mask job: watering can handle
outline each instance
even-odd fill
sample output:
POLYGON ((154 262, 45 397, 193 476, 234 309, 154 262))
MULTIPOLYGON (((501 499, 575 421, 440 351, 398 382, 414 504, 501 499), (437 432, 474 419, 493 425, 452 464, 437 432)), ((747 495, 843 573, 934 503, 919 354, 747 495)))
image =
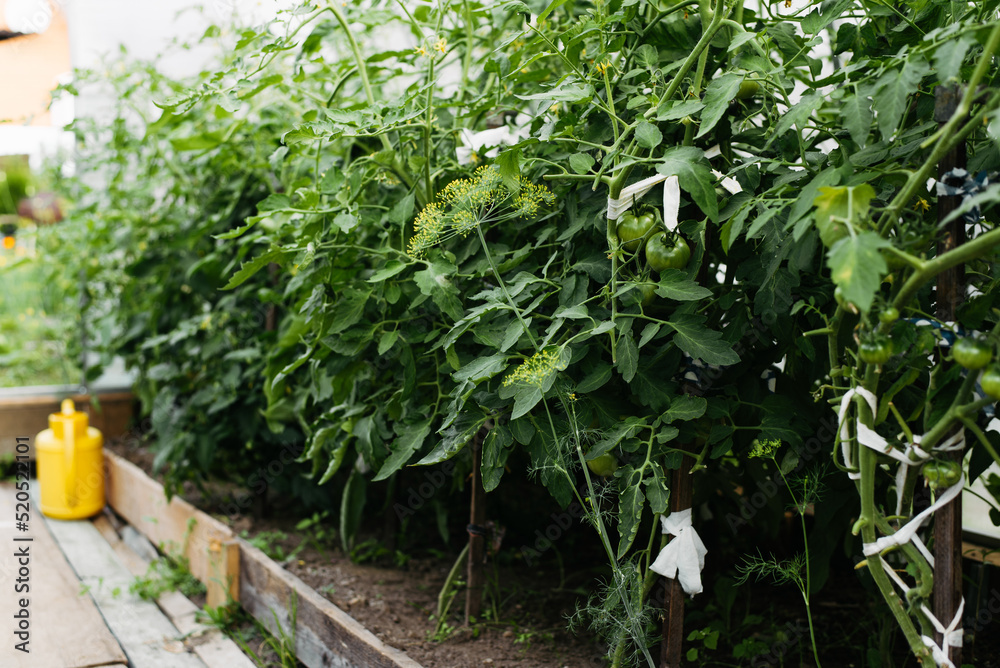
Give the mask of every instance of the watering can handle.
MULTIPOLYGON (((67 505, 72 508, 76 506, 78 501, 76 491, 76 474, 75 467, 76 463, 75 424, 75 420, 67 420, 64 429, 65 484, 66 497, 67 505)), ((65 401, 62 408, 63 415, 72 415, 74 410, 71 402, 68 407, 65 401)))

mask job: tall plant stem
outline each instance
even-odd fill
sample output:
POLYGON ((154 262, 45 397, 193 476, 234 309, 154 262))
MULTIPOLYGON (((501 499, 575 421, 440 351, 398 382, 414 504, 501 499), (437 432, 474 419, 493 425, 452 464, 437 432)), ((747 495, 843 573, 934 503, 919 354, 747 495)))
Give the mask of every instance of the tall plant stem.
MULTIPOLYGON (((374 107, 376 102, 367 71, 366 63, 363 56, 345 17, 336 3, 331 3, 329 7, 343 30, 347 38, 357 65, 358 71, 367 100, 370 106, 374 107)), ((385 150, 394 152, 392 167, 393 171, 404 183, 409 188, 413 188, 413 180, 407 173, 395 152, 394 148, 385 134, 379 134, 379 140, 385 150)), ((425 203, 429 201, 424 194, 417 192, 418 197, 425 203)))
POLYGON ((976 258, 988 252, 1000 244, 1000 227, 986 233, 924 263, 923 267, 912 274, 897 294, 892 304, 896 309, 902 309, 925 283, 939 274, 951 268, 976 258))
POLYGON ((434 196, 434 191, 432 179, 431 162, 432 151, 431 140, 431 136, 433 120, 433 92, 434 88, 433 84, 435 67, 435 60, 431 56, 428 71, 428 87, 426 99, 426 111, 424 133, 425 158, 424 163, 426 196, 429 202, 434 196))
POLYGON ((802 591, 810 633, 811 644, 817 668, 821 668, 821 663, 819 658, 813 620, 811 613, 811 566, 807 531, 803 506, 805 502, 805 495, 800 505, 785 474, 778 464, 778 470, 788 491, 796 505, 796 509, 799 515, 804 544, 806 578, 805 587, 802 591))

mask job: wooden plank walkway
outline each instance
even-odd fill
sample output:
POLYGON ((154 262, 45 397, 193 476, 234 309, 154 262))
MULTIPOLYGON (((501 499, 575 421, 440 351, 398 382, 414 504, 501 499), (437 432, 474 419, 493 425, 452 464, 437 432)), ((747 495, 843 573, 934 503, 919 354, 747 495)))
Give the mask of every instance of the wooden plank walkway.
MULTIPOLYGON (((203 625, 196 620, 198 608, 181 593, 173 591, 165 593, 157 599, 157 604, 182 634, 197 656, 211 668, 255 668, 254 664, 239 648, 236 643, 217 629, 203 625)), ((156 557, 157 551, 144 537, 129 526, 124 526, 124 531, 133 533, 132 544, 120 537, 106 517, 101 515, 94 518, 93 524, 108 543, 121 561, 132 574, 137 576, 146 574, 151 559, 156 557), (137 542, 139 549, 133 549, 137 542)))
POLYGON ((49 529, 81 581, 89 590, 108 626, 119 641, 134 668, 206 668, 205 664, 195 655, 188 653, 178 630, 153 602, 143 600, 128 590, 135 578, 120 561, 112 548, 90 521, 63 521, 48 519, 49 529))
POLYGON ((4 611, 0 625, 0 666, 15 668, 84 668, 96 666, 125 667, 126 656, 105 623, 93 600, 87 596, 80 596, 79 580, 50 533, 36 503, 31 505, 29 531, 22 533, 15 530, 15 488, 9 483, 0 486, 0 599, 0 610, 4 611), (15 586, 20 566, 14 556, 15 549, 29 545, 30 591, 24 594, 29 600, 30 630, 29 655, 14 649, 15 640, 12 616, 17 610, 15 586), (32 541, 13 541, 22 537, 31 537, 32 541))

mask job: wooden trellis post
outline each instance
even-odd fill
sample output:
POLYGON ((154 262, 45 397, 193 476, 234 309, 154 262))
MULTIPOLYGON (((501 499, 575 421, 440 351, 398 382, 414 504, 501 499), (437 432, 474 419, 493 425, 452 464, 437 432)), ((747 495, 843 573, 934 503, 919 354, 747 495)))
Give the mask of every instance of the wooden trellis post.
MULTIPOLYGON (((661 647, 660 668, 680 668, 682 660, 682 646, 684 635, 684 603, 686 595, 681 586, 679 578, 664 578, 665 594, 661 647)), ((679 468, 673 472, 669 508, 671 513, 692 508, 693 501, 692 458, 685 454, 679 468)), ((708 256, 712 243, 711 228, 707 226, 704 239, 704 252, 696 279, 699 284, 704 284, 708 276, 708 256)), ((703 394, 700 386, 686 383, 683 387, 684 393, 699 396, 703 394)))
MULTIPOLYGON (((666 589, 663 617, 660 668, 680 668, 682 659, 682 643, 684 636, 684 603, 686 595, 681 586, 679 578, 663 578, 666 589)), ((673 472, 670 499, 670 512, 676 512, 690 508, 692 504, 693 490, 691 471, 693 458, 684 455, 680 467, 673 472)))
MULTIPOLYGON (((934 544, 935 572, 933 592, 933 613, 945 626, 950 623, 959 607, 962 594, 962 496, 960 493, 954 500, 936 512, 934 524, 934 544)), ((961 264, 939 275, 936 287, 937 317, 942 321, 954 321, 956 311, 964 295, 964 269, 961 264)), ((942 126, 953 116, 961 95, 959 87, 939 86, 935 92, 934 120, 942 126)), ((965 240, 965 223, 961 216, 947 224, 937 250, 939 255, 961 245, 965 240)), ((938 180, 953 169, 966 167, 966 144, 961 142, 943 158, 938 167, 938 180)), ((962 196, 939 196, 937 206, 938 220, 942 221, 962 204, 962 196)), ((942 634, 936 633, 936 641, 948 654, 950 660, 956 665, 961 665, 961 647, 946 647, 942 634)), ((949 455, 962 462, 962 452, 949 455)))
POLYGON ((465 614, 465 625, 470 624, 473 618, 478 618, 481 610, 485 577, 484 569, 486 529, 485 490, 483 484, 481 471, 483 442, 487 431, 484 427, 478 431, 472 441, 473 472, 471 490, 470 513, 470 523, 467 529, 469 536, 469 547, 467 567, 467 584, 465 614))

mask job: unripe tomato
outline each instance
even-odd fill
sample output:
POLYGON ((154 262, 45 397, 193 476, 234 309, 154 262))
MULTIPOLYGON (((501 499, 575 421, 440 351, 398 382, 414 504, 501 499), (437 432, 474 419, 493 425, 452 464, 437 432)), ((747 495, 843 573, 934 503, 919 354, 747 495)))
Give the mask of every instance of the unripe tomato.
POLYGON ((924 477, 928 484, 932 489, 947 488, 952 486, 961 480, 963 473, 960 462, 951 460, 933 460, 924 464, 922 471, 924 477))
POLYGON ((638 217, 630 213, 626 212, 618 221, 616 232, 623 248, 630 252, 637 252, 642 247, 644 238, 652 230, 656 223, 654 215, 649 213, 643 214, 638 217))
POLYGON ((611 453, 606 453, 593 459, 587 460, 587 465, 591 472, 602 477, 608 477, 614 474, 618 467, 617 459, 611 453))
POLYGON ((996 365, 992 365, 985 371, 980 379, 980 384, 985 394, 996 400, 1000 400, 1000 366, 996 365))
POLYGON ((640 291, 642 295, 641 304, 643 306, 648 306, 656 299, 656 285, 649 283, 641 284, 640 291))
POLYGON ((647 241, 645 251, 647 263, 651 268, 658 272, 662 272, 668 269, 683 269, 690 259, 691 251, 686 241, 679 235, 663 232, 653 236, 647 241))
POLYGON ((739 89, 736 95, 736 99, 745 100, 754 97, 759 91, 760 86, 757 81, 753 80, 745 79, 740 85, 739 89))
POLYGON ((888 325, 893 323, 899 319, 900 315, 899 310, 893 307, 888 307, 879 314, 879 319, 881 323, 888 325))
POLYGON ((862 340, 858 349, 859 357, 863 362, 871 364, 884 364, 891 359, 893 352, 892 342, 890 338, 877 336, 868 339, 862 340))
POLYGON ((953 348, 953 356, 955 361, 963 367, 967 369, 976 370, 982 369, 992 361, 993 355, 992 347, 985 341, 972 337, 968 337, 960 339, 956 342, 953 348))

